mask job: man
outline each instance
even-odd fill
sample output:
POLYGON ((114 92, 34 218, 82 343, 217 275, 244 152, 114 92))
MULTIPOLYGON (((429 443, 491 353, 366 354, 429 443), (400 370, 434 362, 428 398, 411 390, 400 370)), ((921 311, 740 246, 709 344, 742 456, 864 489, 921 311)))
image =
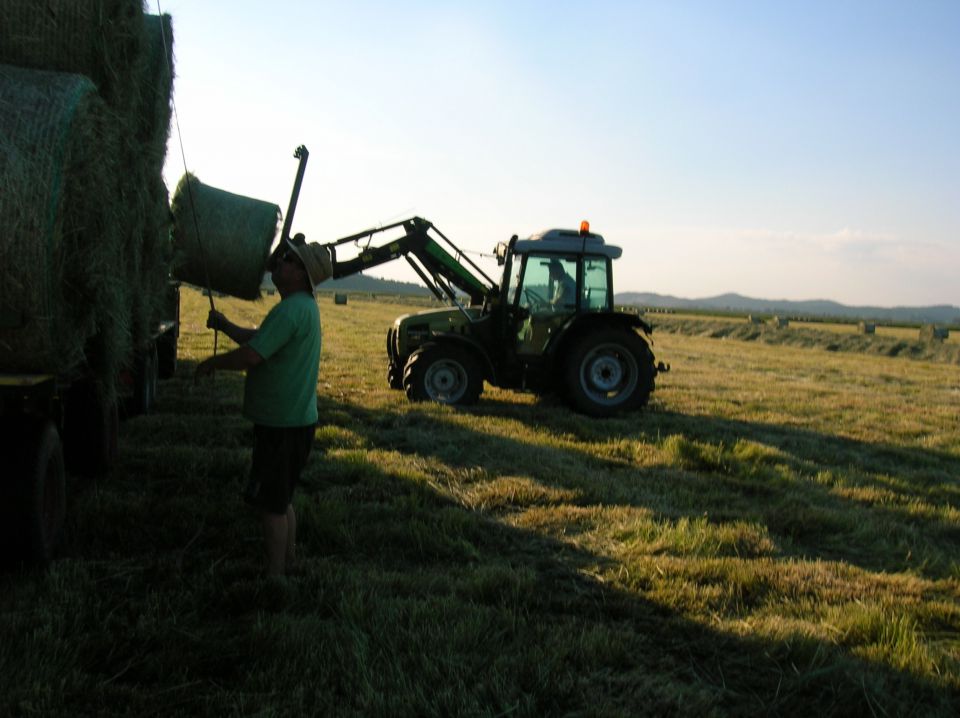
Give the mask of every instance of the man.
POLYGON ((305 243, 302 233, 282 244, 270 259, 271 277, 282 299, 270 312, 258 329, 242 328, 232 323, 221 313, 211 310, 206 326, 223 332, 240 345, 236 350, 204 360, 196 368, 196 380, 212 374, 216 369, 246 371, 243 414, 254 423, 255 438, 250 480, 244 499, 259 510, 265 536, 267 576, 280 576, 295 559, 296 539, 296 518, 292 503, 293 491, 311 450, 317 420, 316 395, 321 345, 320 318, 313 287, 332 276, 330 251, 317 243, 305 243))
POLYGON ((554 283, 554 292, 550 302, 551 306, 556 310, 571 309, 575 308, 576 304, 576 281, 567 274, 559 260, 551 259, 549 265, 549 274, 550 278, 554 283))

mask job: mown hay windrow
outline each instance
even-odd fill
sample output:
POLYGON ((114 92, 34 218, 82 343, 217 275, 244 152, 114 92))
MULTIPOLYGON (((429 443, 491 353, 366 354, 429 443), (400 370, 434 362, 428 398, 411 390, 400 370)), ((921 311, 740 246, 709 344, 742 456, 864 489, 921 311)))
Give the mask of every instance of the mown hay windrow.
POLYGON ((174 221, 174 276, 182 281, 206 288, 209 279, 209 289, 244 299, 257 299, 260 295, 260 288, 270 248, 278 228, 280 210, 277 205, 204 185, 192 174, 186 173, 179 183, 171 205, 174 221), (196 212, 191 211, 191 197, 196 212))
POLYGON ((122 296, 122 278, 117 271, 118 233, 111 198, 115 141, 104 105, 89 78, 0 65, 0 175, 4 179, 0 200, 0 315, 0 370, 70 372, 84 362, 84 347, 90 337, 101 331, 105 348, 125 341, 128 323, 122 296))
POLYGON ((137 105, 138 86, 130 69, 136 66, 144 40, 143 0, 4 0, 2 22, 0 26, 0 62, 29 68, 74 73, 88 76, 98 88, 100 95, 111 108, 123 114, 133 111, 137 105))

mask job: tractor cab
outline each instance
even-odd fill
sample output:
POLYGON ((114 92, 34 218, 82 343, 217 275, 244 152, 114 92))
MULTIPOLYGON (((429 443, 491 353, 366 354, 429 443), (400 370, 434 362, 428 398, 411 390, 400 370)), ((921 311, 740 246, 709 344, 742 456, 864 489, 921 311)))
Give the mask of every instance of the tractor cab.
POLYGON ((593 312, 610 312, 613 305, 612 261, 623 253, 619 247, 607 245, 601 235, 589 232, 589 223, 583 222, 579 232, 574 230, 551 229, 522 240, 513 237, 509 243, 501 243, 496 250, 498 260, 504 267, 504 303, 515 334, 517 355, 541 355, 551 341, 576 315, 593 312))

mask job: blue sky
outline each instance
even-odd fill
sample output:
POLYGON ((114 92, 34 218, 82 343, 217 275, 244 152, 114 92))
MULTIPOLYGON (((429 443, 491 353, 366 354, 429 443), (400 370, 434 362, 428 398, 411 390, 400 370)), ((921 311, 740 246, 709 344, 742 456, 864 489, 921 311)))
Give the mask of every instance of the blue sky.
MULTIPOLYGON (((376 2, 159 0, 174 21, 176 68, 175 95, 188 168, 212 186, 286 205, 297 166, 291 151, 305 143, 312 152, 293 228, 320 242, 414 214, 428 218, 466 250, 488 253, 497 241, 551 227, 576 227, 582 218, 625 252, 615 265, 616 289, 701 297, 732 291, 763 298, 832 299, 850 304, 960 304, 960 2, 924 0, 913 2, 611 2, 376 2)), ((174 132, 165 175, 171 190, 185 169, 174 132)), ((371 273, 416 281, 404 262, 371 273)))

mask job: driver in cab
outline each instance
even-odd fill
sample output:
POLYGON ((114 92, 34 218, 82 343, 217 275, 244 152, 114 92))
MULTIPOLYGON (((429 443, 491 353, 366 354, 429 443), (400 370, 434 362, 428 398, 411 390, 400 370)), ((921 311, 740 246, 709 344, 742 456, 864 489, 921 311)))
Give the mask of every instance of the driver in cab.
POLYGON ((556 311, 575 308, 576 304, 576 280, 567 274, 559 260, 554 259, 549 262, 549 276, 554 285, 554 291, 550 303, 551 307, 556 311))

